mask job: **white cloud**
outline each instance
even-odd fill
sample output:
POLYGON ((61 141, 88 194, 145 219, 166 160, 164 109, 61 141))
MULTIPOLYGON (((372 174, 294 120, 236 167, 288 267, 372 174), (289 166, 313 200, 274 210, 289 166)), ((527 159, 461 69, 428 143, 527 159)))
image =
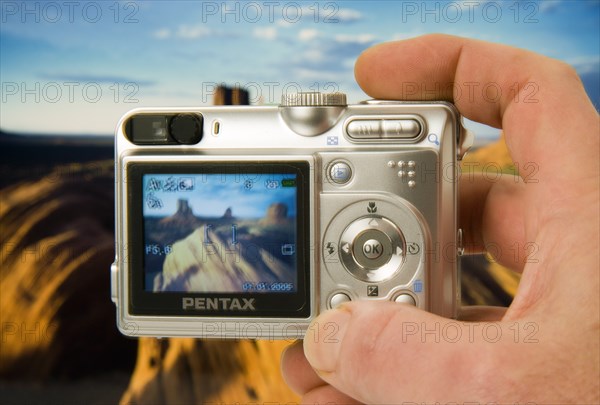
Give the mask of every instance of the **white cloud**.
POLYGON ((367 44, 371 43, 376 40, 375 36, 371 34, 362 34, 354 35, 344 34, 340 34, 335 36, 335 40, 340 43, 348 43, 363 44, 367 44))
POLYGON ((547 0, 543 1, 540 1, 539 6, 539 11, 542 13, 550 12, 555 10, 560 4, 563 1, 559 0, 547 0))
POLYGON ((304 29, 299 32, 298 38, 302 41, 309 41, 314 39, 318 37, 320 32, 315 29, 304 29))
MULTIPOLYGON (((334 20, 336 19, 340 22, 352 22, 360 20, 364 17, 359 11, 352 9, 344 8, 336 11, 338 12, 332 12, 330 18, 334 20)), ((327 18, 326 14, 323 18, 327 18)))
POLYGON ((165 28, 162 28, 154 32, 153 36, 158 39, 166 39, 170 37, 171 36, 171 32, 169 29, 165 28))
POLYGON ((275 27, 256 27, 253 32, 253 36, 261 39, 270 40, 274 40, 276 39, 278 35, 277 31, 275 27))
POLYGON ((211 30, 203 26, 197 25, 195 26, 181 25, 178 30, 177 35, 178 37, 186 39, 194 39, 207 37, 211 35, 211 30))
POLYGON ((340 76, 338 72, 328 72, 316 69, 298 67, 294 69, 294 77, 303 80, 326 81, 337 84, 338 79, 339 80, 340 76))
POLYGON ((310 6, 304 6, 300 8, 291 7, 281 16, 277 19, 276 23, 278 26, 288 28, 300 23, 324 23, 328 24, 335 23, 352 23, 363 19, 364 15, 360 12, 356 10, 347 8, 336 8, 335 3, 315 3, 310 6))
POLYGON ((282 28, 289 28, 297 25, 296 24, 296 23, 289 21, 284 20, 286 19, 281 18, 276 21, 276 25, 282 28))
POLYGON ((395 33, 390 39, 395 41, 398 40, 404 40, 412 38, 416 36, 415 34, 411 33, 395 33))
POLYGON ((157 30, 152 34, 154 38, 160 39, 160 40, 172 38, 178 38, 188 40, 198 39, 211 37, 232 38, 236 36, 234 33, 214 30, 202 25, 186 25, 184 24, 179 26, 174 30, 167 28, 161 28, 157 30))
POLYGON ((578 74, 596 73, 599 69, 600 63, 600 55, 589 55, 587 56, 581 56, 567 59, 566 62, 573 66, 576 70, 578 74))
POLYGON ((307 61, 316 62, 321 62, 325 60, 326 59, 324 54, 323 53, 320 49, 310 49, 305 52, 304 53, 304 57, 307 61))

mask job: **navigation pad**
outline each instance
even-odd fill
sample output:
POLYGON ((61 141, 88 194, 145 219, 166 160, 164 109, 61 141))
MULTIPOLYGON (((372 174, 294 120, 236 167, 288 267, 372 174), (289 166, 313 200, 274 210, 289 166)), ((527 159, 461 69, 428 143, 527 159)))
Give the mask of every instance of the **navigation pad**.
POLYGON ((379 282, 391 278, 401 267, 405 258, 406 244, 403 234, 393 222, 383 216, 369 215, 353 221, 342 233, 340 240, 340 257, 345 268, 357 279, 367 282, 379 282))

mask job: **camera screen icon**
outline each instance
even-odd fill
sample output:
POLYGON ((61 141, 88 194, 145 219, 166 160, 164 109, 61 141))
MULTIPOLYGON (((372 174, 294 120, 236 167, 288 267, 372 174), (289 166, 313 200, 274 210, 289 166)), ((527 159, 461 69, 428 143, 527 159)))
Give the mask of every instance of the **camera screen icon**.
POLYGON ((181 177, 183 178, 179 178, 178 187, 179 191, 193 191, 194 189, 194 179, 191 177, 181 177))
POLYGON ((281 252, 283 256, 290 256, 294 254, 295 252, 295 244, 283 244, 281 248, 281 252))

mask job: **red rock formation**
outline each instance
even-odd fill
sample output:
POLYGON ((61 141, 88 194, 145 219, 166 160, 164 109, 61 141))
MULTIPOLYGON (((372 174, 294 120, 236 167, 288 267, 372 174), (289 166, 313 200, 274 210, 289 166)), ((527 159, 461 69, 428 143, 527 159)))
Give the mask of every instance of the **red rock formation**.
POLYGON ((287 217, 288 211, 288 206, 282 203, 272 203, 268 208, 265 217, 260 221, 261 225, 278 225, 289 222, 287 217))

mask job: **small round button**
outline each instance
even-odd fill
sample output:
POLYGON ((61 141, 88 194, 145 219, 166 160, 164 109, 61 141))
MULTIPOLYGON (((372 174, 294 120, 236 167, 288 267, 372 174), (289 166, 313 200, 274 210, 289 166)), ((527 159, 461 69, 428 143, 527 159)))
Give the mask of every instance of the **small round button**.
POLYGON ((386 264, 392 258, 393 246, 389 236, 377 229, 365 229, 356 236, 352 241, 353 249, 352 248, 353 259, 361 268, 374 270, 378 269, 386 264))
POLYGON ((342 184, 347 183, 350 179, 352 175, 352 171, 350 165, 345 162, 339 161, 335 162, 329 166, 329 177, 334 183, 338 184, 342 184))
POLYGON ((350 297, 347 294, 343 293, 336 293, 331 296, 331 297, 329 301, 329 307, 333 309, 344 303, 349 302, 351 301, 350 297))
POLYGON ((394 300, 395 302, 405 304, 416 306, 416 302, 412 295, 404 293, 397 296, 394 300))
POLYGON ((370 239, 365 241, 362 248, 364 256, 370 259, 375 259, 381 256, 383 252, 383 246, 379 240, 375 239, 370 239))

